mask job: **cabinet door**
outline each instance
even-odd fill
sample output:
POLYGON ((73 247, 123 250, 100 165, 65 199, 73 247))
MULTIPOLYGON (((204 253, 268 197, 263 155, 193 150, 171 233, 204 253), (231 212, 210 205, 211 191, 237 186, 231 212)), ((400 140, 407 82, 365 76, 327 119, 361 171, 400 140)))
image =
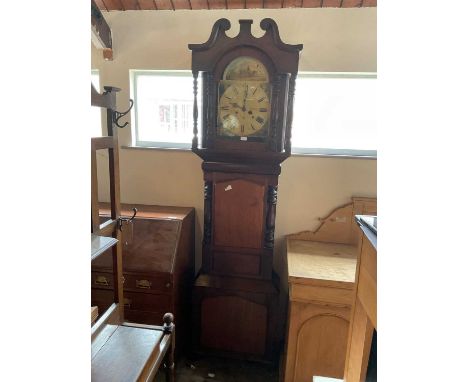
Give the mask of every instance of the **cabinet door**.
POLYGON ((290 311, 286 371, 285 382, 311 382, 313 376, 323 376, 337 378, 343 378, 349 322, 350 309, 295 302, 291 302, 290 311))
POLYGON ((263 238, 265 186, 252 181, 240 179, 216 182, 214 190, 214 244, 217 246, 234 247, 253 248, 257 249, 262 248, 263 238))

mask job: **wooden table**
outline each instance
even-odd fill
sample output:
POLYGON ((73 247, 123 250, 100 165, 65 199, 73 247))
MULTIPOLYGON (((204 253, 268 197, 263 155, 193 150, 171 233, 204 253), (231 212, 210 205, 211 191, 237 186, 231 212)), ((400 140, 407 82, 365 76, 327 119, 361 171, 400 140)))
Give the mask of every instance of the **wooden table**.
POLYGON ((358 223, 362 231, 360 249, 358 259, 358 264, 356 274, 356 293, 355 302, 352 313, 348 338, 347 352, 344 381, 349 382, 360 382, 366 380, 370 352, 374 330, 377 330, 377 235, 364 225, 358 223))

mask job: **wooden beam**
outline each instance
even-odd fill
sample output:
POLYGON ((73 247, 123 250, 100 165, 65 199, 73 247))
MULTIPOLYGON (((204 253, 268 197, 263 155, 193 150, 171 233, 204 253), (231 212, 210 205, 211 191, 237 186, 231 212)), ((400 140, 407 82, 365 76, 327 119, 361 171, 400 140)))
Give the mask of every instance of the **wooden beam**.
POLYGON ((104 59, 108 60, 112 60, 112 38, 111 31, 100 10, 96 4, 94 0, 91 0, 91 38, 94 45, 99 49, 104 50, 104 59))
POLYGON ((173 10, 172 4, 170 0, 155 0, 155 4, 158 10, 173 10))

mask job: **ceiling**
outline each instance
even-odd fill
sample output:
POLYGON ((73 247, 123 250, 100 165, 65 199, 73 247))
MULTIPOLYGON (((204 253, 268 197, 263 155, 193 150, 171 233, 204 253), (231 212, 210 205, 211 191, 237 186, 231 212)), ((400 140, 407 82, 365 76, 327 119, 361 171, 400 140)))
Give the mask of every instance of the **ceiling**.
POLYGON ((175 10, 190 9, 194 10, 207 9, 249 9, 264 8, 268 9, 283 8, 303 8, 336 7, 348 8, 359 7, 377 7, 377 0, 94 0, 101 11, 109 11, 116 10, 120 11, 133 10, 175 10))

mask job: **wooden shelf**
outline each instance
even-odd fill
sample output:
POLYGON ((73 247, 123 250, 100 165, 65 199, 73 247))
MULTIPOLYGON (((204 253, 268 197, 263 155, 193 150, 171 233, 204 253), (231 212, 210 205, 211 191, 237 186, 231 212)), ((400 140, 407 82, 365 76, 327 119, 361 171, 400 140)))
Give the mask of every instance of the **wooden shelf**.
POLYGON ((113 381, 117 382, 134 381, 147 381, 154 377, 153 369, 155 360, 160 354, 164 350, 161 342, 164 334, 161 328, 154 329, 122 325, 118 325, 109 337, 107 333, 102 334, 108 337, 107 341, 103 342, 101 347, 93 352, 92 361, 92 380, 97 382, 100 381, 113 381))
POLYGON ((107 237, 91 234, 91 261, 95 260, 97 258, 102 254, 108 249, 115 245, 118 241, 118 240, 112 237, 107 237))

